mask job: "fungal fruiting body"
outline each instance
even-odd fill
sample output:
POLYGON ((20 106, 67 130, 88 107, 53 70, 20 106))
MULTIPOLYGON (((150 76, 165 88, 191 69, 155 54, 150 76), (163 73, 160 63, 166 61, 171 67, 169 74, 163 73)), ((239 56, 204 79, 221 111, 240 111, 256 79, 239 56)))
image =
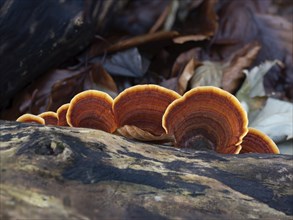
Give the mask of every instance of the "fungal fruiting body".
POLYGON ((167 138, 164 128, 162 126, 162 117, 167 107, 175 100, 181 97, 178 93, 160 86, 154 85, 139 85, 127 89, 120 93, 114 100, 113 106, 113 110, 118 128, 118 132, 123 135, 129 137, 141 140, 159 140, 167 138))
POLYGON ((56 113, 51 111, 46 111, 48 112, 44 112, 38 115, 40 117, 44 119, 45 121, 45 125, 58 125, 58 118, 56 113))
POLYGON ((198 149, 205 148, 209 148, 214 150, 219 153, 231 154, 246 153, 279 153, 279 149, 271 139, 263 133, 255 129, 247 127, 248 123, 247 114, 237 99, 231 94, 221 89, 215 87, 209 86, 198 87, 193 89, 181 96, 177 93, 173 91, 160 86, 147 84, 149 85, 139 85, 128 88, 118 95, 114 100, 106 93, 95 90, 89 90, 79 93, 72 99, 70 103, 63 105, 56 112, 46 112, 37 116, 30 114, 26 114, 18 118, 17 121, 22 122, 33 122, 48 125, 55 125, 98 129, 111 133, 116 132, 123 136, 144 141, 174 141, 176 147, 185 147, 198 149))
POLYGON ((219 153, 238 153, 241 149, 240 145, 244 136, 245 136, 248 131, 247 127, 248 121, 246 113, 237 99, 229 93, 219 88, 208 86, 203 87, 198 87, 191 90, 169 105, 163 117, 163 126, 168 134, 174 135, 175 143, 178 147, 190 147, 198 149, 207 146, 219 153))
POLYGON ((247 134, 244 138, 242 143, 241 144, 242 148, 240 152, 241 153, 269 153, 278 154, 280 153, 278 148, 272 139, 262 132, 258 130, 253 128, 249 128, 249 130, 247 134))
POLYGON ((66 115, 67 123, 72 127, 80 127, 97 129, 112 133, 116 130, 116 124, 112 110, 113 99, 106 93, 95 90, 87 90, 76 95, 71 101, 66 115))
POLYGON ((31 114, 27 113, 23 115, 16 119, 18 120, 15 121, 19 122, 30 123, 36 123, 45 125, 45 120, 42 118, 38 116, 31 114))
POLYGON ((57 109, 58 125, 59 126, 69 126, 69 124, 67 122, 66 115, 70 104, 68 103, 66 104, 64 104, 57 109))

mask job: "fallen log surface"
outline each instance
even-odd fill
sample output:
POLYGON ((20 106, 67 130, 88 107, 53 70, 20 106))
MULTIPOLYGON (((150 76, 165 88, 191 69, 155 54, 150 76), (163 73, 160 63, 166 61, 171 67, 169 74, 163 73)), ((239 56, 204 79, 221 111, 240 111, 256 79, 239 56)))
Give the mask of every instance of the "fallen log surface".
POLYGON ((105 28, 108 21, 117 2, 110 0, 105 1, 97 0, 76 1, 54 0, 45 1, 25 0, 16 1, 12 0, 0 0, 0 70, 0 110, 9 106, 11 99, 22 89, 40 76, 57 67, 80 52, 88 46, 96 34, 101 34, 105 28))
POLYGON ((5 121, 0 121, 0 161, 1 168, 0 219, 157 219, 258 219, 292 219, 293 208, 293 173, 292 156, 284 155, 253 154, 235 155, 223 155, 212 152, 186 149, 180 149, 165 145, 153 144, 138 142, 96 130, 72 128, 54 127, 5 121))

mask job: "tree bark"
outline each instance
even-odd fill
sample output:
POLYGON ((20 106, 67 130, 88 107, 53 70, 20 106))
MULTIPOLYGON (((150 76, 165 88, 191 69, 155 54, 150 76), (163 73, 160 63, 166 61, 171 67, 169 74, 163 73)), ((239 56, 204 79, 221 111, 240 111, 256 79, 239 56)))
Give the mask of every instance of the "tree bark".
POLYGON ((55 127, 4 121, 0 121, 0 150, 1 168, 0 219, 151 219, 292 219, 293 212, 292 205, 292 175, 293 171, 292 156, 284 155, 254 154, 232 155, 222 155, 214 152, 180 149, 165 145, 138 142, 115 135, 96 130, 76 128, 55 127))
POLYGON ((102 31, 110 18, 113 10, 117 2, 112 0, 103 1, 99 0, 70 1, 56 0, 43 1, 33 0, 3 0, 0 3, 0 83, 0 110, 6 107, 13 96, 21 89, 30 83, 38 77, 56 67, 83 50, 89 44, 96 34, 102 31))

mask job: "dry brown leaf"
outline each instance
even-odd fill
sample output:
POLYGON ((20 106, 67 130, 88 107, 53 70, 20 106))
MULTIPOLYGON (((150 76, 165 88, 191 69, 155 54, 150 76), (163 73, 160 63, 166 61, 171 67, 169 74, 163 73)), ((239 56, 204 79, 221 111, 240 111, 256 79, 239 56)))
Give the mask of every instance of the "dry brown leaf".
POLYGON ((281 17, 267 14, 270 5, 270 1, 223 1, 219 6, 219 28, 217 34, 213 40, 213 44, 207 52, 207 54, 203 54, 204 57, 209 57, 215 60, 222 60, 243 47, 247 44, 254 41, 258 42, 262 46, 255 60, 254 65, 257 65, 267 60, 280 60, 285 64, 286 68, 282 70, 274 68, 265 76, 264 83, 266 90, 273 94, 276 93, 283 94, 283 99, 289 98, 293 101, 293 64, 292 66, 293 54, 292 45, 293 27, 292 22, 288 21, 281 17))
POLYGON ((181 75, 178 80, 178 93, 182 95, 187 89, 188 84, 190 80, 194 75, 195 73, 195 69, 199 66, 203 64, 195 59, 191 59, 187 64, 184 69, 181 75))
POLYGON ((146 44, 159 41, 169 41, 167 40, 172 39, 180 34, 176 31, 158 31, 160 32, 150 33, 144 34, 125 39, 121 39, 116 37, 116 39, 108 39, 106 40, 102 38, 99 38, 95 39, 95 41, 91 46, 88 52, 87 51, 87 56, 92 57, 98 56, 102 55, 106 53, 111 53, 124 50, 131 48, 140 46, 146 44))
POLYGON ((177 58, 172 67, 171 75, 172 77, 177 76, 182 72, 188 62, 192 59, 198 59, 199 55, 201 49, 199 48, 194 48, 180 54, 177 58))
POLYGON ((168 142, 173 140, 172 139, 169 135, 165 134, 159 135, 161 136, 156 136, 135 126, 126 125, 122 127, 117 129, 117 133, 127 138, 139 140, 144 141, 164 141, 168 142))
MULTIPOLYGON (((44 97, 39 97, 40 100, 48 101, 47 105, 44 107, 48 110, 55 111, 62 105, 66 103, 69 103, 73 96, 82 91, 83 91, 83 87, 84 81, 89 72, 89 68, 87 68, 82 71, 81 71, 75 75, 71 76, 70 75, 66 78, 53 82, 50 88, 48 88, 44 97)), ((60 70, 57 70, 55 74, 59 71, 60 70)))
POLYGON ((243 72, 243 68, 248 68, 252 64, 256 57, 261 47, 258 43, 251 43, 246 45, 242 48, 234 53, 226 63, 224 64, 222 81, 221 83, 221 87, 225 90, 233 94, 240 85, 245 76, 243 72))
POLYGON ((47 73, 17 94, 11 107, 1 113, 1 116, 3 119, 14 120, 21 114, 28 113, 39 114, 39 113, 51 110, 55 111, 59 106, 65 103, 69 102, 73 95, 83 90, 80 86, 82 82, 80 75, 82 75, 89 70, 87 68, 81 68, 75 71, 60 69, 52 71, 47 73), (52 96, 56 97, 53 104, 52 96), (55 105, 56 109, 52 109, 52 104, 55 105), (56 93, 53 92, 58 90, 58 92, 56 93))
POLYGON ((41 78, 37 80, 29 87, 23 92, 26 93, 31 93, 32 89, 33 91, 37 90, 35 97, 31 102, 30 107, 31 112, 35 114, 51 110, 55 111, 58 107, 65 103, 69 102, 73 95, 83 90, 81 86, 82 80, 82 75, 88 72, 89 68, 82 68, 76 71, 62 70, 56 70, 48 73, 41 78))
POLYGON ((178 93, 182 95, 188 88, 188 84, 190 88, 194 88, 200 86, 213 86, 220 87, 221 85, 222 73, 223 75, 222 65, 219 63, 207 61, 201 62, 193 59, 189 61, 189 62, 186 66, 182 74, 179 78, 178 83, 178 93))
POLYGON ((35 114, 47 111, 56 111, 62 104, 70 102, 73 96, 82 91, 88 89, 97 89, 108 93, 114 97, 117 95, 117 88, 115 83, 111 76, 99 65, 85 67, 81 67, 77 70, 59 69, 49 72, 26 88, 18 95, 13 104, 12 107, 2 112, 1 117, 6 119, 15 120, 20 115, 29 112, 35 114))
POLYGON ((86 90, 90 89, 94 89, 108 93, 109 95, 113 97, 113 98, 117 96, 118 92, 118 90, 116 84, 110 74, 98 63, 92 66, 91 70, 87 76, 84 82, 84 86, 83 89, 86 90))
POLYGON ((147 43, 164 40, 171 39, 179 35, 179 33, 175 31, 159 31, 161 32, 150 33, 133 37, 128 39, 118 41, 118 42, 111 46, 106 50, 109 52, 113 52, 127 49, 132 47, 136 47, 147 43))

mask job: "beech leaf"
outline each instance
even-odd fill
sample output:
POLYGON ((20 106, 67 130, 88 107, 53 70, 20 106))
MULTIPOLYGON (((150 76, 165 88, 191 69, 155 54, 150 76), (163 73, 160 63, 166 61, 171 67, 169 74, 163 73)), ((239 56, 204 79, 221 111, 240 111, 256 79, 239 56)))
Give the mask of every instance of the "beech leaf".
POLYGON ((183 94, 187 89, 189 83, 191 89, 200 86, 213 86, 220 87, 222 75, 223 73, 221 64, 214 62, 206 61, 202 62, 202 63, 194 59, 191 59, 186 66, 181 76, 179 77, 178 82, 178 88, 179 94, 183 94))
POLYGON ((221 83, 222 75, 223 73, 221 64, 215 62, 205 61, 204 60, 203 65, 202 65, 196 68, 195 73, 190 82, 191 86, 191 88, 194 88, 200 86, 213 86, 220 87, 221 83))
POLYGON ((276 143, 283 141, 288 140, 293 138, 293 104, 288 102, 283 101, 272 98, 268 98, 267 102, 263 109, 256 114, 253 118, 250 118, 249 126, 256 128, 262 131, 272 138, 276 143))
POLYGON ((277 145, 279 149, 281 154, 293 155, 293 143, 292 139, 290 140, 289 140, 282 142, 277 144, 279 145, 277 145))
POLYGON ((246 102, 246 103, 249 107, 252 106, 254 101, 253 98, 258 97, 263 97, 266 95, 263 83, 264 76, 273 66, 277 64, 282 65, 280 61, 274 60, 276 61, 267 61, 249 71, 245 70, 244 71, 246 78, 241 87, 236 94, 236 97, 242 102, 246 102))
POLYGON ((288 102, 272 98, 267 98, 263 84, 265 74, 276 64, 282 65, 283 64, 276 60, 274 61, 267 61, 259 66, 255 67, 250 71, 245 71, 246 77, 245 81, 240 89, 236 95, 236 96, 241 102, 241 103, 248 113, 249 122, 249 126, 260 130, 266 134, 271 138, 277 143, 281 153, 291 154, 292 150, 291 144, 293 136, 293 104, 288 102), (279 147, 279 143, 282 143, 281 147, 279 147))
POLYGON ((245 75, 243 74, 243 70, 244 68, 248 68, 252 64, 256 57, 260 49, 261 48, 259 44, 255 43, 251 43, 246 45, 242 48, 234 53, 232 57, 224 64, 223 76, 221 86, 223 89, 229 92, 234 93, 236 89, 237 89, 245 75))

